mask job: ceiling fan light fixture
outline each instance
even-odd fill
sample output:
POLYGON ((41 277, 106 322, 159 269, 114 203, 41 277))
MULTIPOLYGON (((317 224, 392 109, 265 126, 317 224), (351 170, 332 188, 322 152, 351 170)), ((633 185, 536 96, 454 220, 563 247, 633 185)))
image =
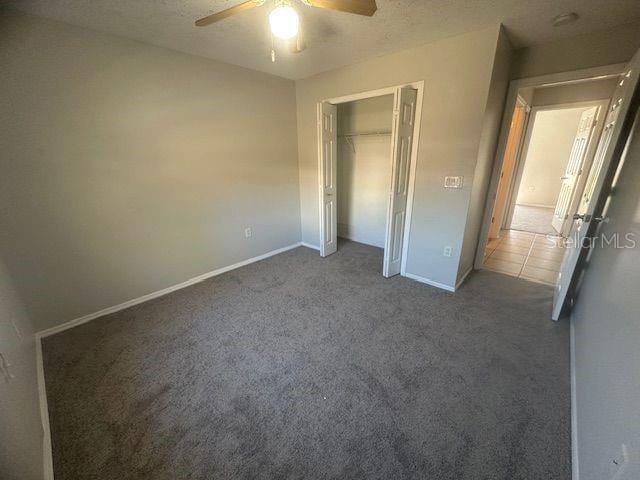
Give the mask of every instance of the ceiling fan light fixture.
POLYGON ((281 39, 287 40, 297 36, 299 29, 299 18, 297 13, 293 7, 286 3, 280 3, 273 9, 269 15, 269 23, 273 35, 281 39))

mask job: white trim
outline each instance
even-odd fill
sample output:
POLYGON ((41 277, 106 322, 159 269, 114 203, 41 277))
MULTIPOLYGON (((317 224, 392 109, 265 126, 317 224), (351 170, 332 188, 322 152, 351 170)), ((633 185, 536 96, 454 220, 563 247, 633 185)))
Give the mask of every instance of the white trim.
POLYGON ((431 280, 424 277, 407 272, 405 272, 403 276, 419 282, 451 292, 455 292, 455 287, 431 280))
POLYGON ((473 270, 474 269, 472 265, 462 276, 458 282, 456 283, 455 290, 457 290, 462 284, 473 270))
POLYGON ((520 206, 525 206, 539 208, 545 208, 554 209, 556 205, 552 205, 538 204, 534 203, 520 202, 521 203, 516 203, 513 205, 520 206))
POLYGON ((565 84, 574 84, 594 80, 599 80, 617 76, 626 71, 628 63, 615 64, 588 68, 544 75, 517 79, 510 81, 519 88, 532 86, 539 87, 544 87, 565 84))
MULTIPOLYGON (((517 197, 516 184, 515 186, 517 172, 522 161, 523 153, 528 147, 528 138, 527 133, 530 127, 532 108, 530 104, 525 101, 518 92, 516 102, 516 107, 520 102, 524 107, 524 114, 513 162, 513 166, 510 178, 508 180, 506 197, 504 198, 505 203, 499 224, 501 229, 508 229, 512 221, 513 212, 509 207, 514 204, 517 197)), ((501 178, 500 177, 496 191, 496 200, 497 198, 497 190, 499 186, 501 178)), ((495 209, 495 200, 490 208, 495 209)))
POLYGON ((338 223, 338 237, 367 245, 376 247, 384 250, 384 242, 380 243, 374 243, 376 242, 370 239, 373 235, 369 232, 365 232, 365 234, 361 235, 357 233, 357 229, 352 225, 343 223, 338 223))
POLYGON ((323 100, 324 101, 335 105, 375 97, 395 94, 397 88, 404 86, 408 86, 413 84, 404 84, 389 87, 350 94, 323 100))
MULTIPOLYGON (((521 132, 522 138, 518 148, 509 182, 509 188, 502 220, 502 228, 506 229, 510 229, 515 213, 515 209, 522 179, 524 172, 525 162, 530 146, 532 135, 537 113, 537 109, 529 106, 526 115, 526 121, 521 132)), ((491 208, 495 208, 495 204, 491 208)))
POLYGON ((570 371, 571 393, 571 443, 572 465, 572 480, 579 480, 578 428, 577 409, 576 375, 576 368, 575 335, 574 322, 572 318, 569 318, 570 328, 570 371))
POLYGON ((39 332, 36 335, 41 338, 49 336, 77 326, 100 317, 123 310, 130 307, 159 297, 203 281, 210 278, 247 265, 290 250, 303 245, 301 241, 291 245, 277 249, 255 257, 199 275, 180 283, 142 296, 83 316, 75 319, 39 332))
MULTIPOLYGON (((419 148, 425 83, 424 80, 421 80, 388 87, 345 95, 321 100, 317 104, 317 109, 321 108, 322 102, 327 102, 335 105, 359 100, 387 95, 395 95, 398 90, 403 87, 411 87, 417 90, 415 118, 412 144, 407 196, 406 216, 404 222, 404 232, 401 262, 401 269, 400 274, 406 277, 406 267, 409 245, 415 188, 415 181, 419 148)), ((318 152, 317 156, 318 166, 318 183, 321 194, 322 176, 320 153, 320 139, 318 134, 317 142, 318 144, 318 152)), ((319 233, 320 242, 322 245, 322 234, 323 226, 320 220, 319 233)), ((319 210, 319 221, 322 214, 319 210)), ((320 210, 322 207, 322 200, 320 203, 320 210)))
POLYGON ((36 357, 36 364, 37 382, 39 402, 41 420, 43 431, 42 445, 43 449, 43 472, 44 480, 54 480, 52 453, 52 449, 50 428, 47 399, 46 394, 46 387, 44 373, 41 338, 40 334, 36 333, 35 337, 36 357))
POLYGON ((159 297, 203 281, 210 278, 301 246, 317 249, 319 248, 301 241, 297 243, 224 267, 215 270, 192 278, 188 280, 166 288, 72 320, 51 328, 35 333, 37 379, 40 410, 43 432, 43 452, 44 480, 54 480, 50 428, 42 350, 42 339, 49 336, 88 322, 95 319, 159 297))
POLYGON ((485 203, 482 226, 475 258, 475 269, 481 269, 484 257, 484 251, 487 244, 492 212, 500 174, 502 168, 508 135, 514 110, 520 89, 526 87, 538 87, 563 84, 573 84, 585 81, 608 78, 622 74, 628 68, 626 63, 617 64, 558 73, 514 80, 510 82, 504 107, 502 120, 489 188, 485 203))
POLYGON ((601 106, 604 104, 608 105, 611 100, 611 96, 610 98, 591 100, 582 101, 574 102, 566 102, 554 104, 545 105, 537 106, 532 106, 532 110, 536 110, 536 112, 545 111, 550 111, 571 109, 582 108, 588 108, 594 106, 601 106))
POLYGON ((320 249, 320 247, 306 242, 300 242, 300 246, 301 246, 319 251, 320 249))

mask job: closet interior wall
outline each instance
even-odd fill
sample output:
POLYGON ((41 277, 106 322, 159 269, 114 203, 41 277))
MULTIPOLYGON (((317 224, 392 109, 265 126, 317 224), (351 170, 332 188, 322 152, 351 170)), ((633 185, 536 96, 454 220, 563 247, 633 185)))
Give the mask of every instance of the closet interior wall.
POLYGON ((338 229, 338 236, 384 249, 387 208, 390 174, 391 133, 393 117, 393 95, 385 95, 342 104, 338 105, 338 156, 337 160, 338 178, 338 211, 337 215, 338 229))

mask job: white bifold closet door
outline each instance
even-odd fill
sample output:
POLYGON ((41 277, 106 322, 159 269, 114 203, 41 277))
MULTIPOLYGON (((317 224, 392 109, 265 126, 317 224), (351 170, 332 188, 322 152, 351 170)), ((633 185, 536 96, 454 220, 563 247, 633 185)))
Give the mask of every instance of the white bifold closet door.
POLYGON ((320 208, 320 230, 321 234, 320 247, 320 256, 325 257, 337 251, 337 106, 323 101, 318 108, 318 144, 319 150, 320 208))
POLYGON ((558 320, 566 303, 571 303, 576 287, 592 245, 591 239, 597 234, 597 226, 605 212, 606 201, 610 194, 615 171, 621 158, 633 118, 627 118, 637 86, 640 73, 640 51, 638 51, 629 64, 627 71, 619 83, 606 116, 603 130, 586 183, 581 203, 577 213, 574 217, 573 235, 571 237, 572 244, 565 254, 556 286, 553 302, 552 319, 558 320))
POLYGON ((399 274, 401 270, 402 256, 409 184, 409 174, 414 128, 417 94, 417 90, 410 87, 403 87, 396 91, 394 97, 394 105, 391 149, 391 177, 386 228, 383 268, 383 276, 390 277, 399 274))

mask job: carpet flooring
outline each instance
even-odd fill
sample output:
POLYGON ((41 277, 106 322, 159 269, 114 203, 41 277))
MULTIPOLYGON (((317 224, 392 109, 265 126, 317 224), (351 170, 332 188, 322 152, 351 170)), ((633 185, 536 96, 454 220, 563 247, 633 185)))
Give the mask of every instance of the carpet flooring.
POLYGON ((316 251, 300 247, 44 339, 43 351, 56 480, 110 479, 441 479, 568 480, 570 476, 570 397, 568 324, 549 321, 552 288, 488 271, 475 272, 455 295, 399 276, 387 280, 381 276, 382 250, 353 242, 342 242, 337 253, 322 260, 316 251))
POLYGON ((554 208, 550 207, 537 207, 525 205, 517 205, 516 203, 510 229, 546 235, 558 235, 558 232, 553 228, 552 224, 554 208))

